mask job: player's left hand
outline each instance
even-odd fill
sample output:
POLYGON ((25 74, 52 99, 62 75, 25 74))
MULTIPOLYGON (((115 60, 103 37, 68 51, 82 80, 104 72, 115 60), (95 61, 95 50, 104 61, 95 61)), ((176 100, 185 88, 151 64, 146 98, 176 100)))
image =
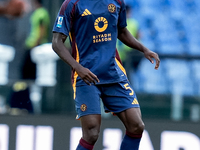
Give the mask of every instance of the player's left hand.
POLYGON ((155 69, 158 70, 160 64, 160 60, 158 54, 152 51, 149 50, 144 52, 144 56, 153 64, 154 62, 153 57, 156 61, 155 69))

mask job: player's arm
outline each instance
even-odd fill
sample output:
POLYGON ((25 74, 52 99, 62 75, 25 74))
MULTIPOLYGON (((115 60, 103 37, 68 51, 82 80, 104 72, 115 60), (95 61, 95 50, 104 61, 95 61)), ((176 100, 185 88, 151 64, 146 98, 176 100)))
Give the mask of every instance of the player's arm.
POLYGON ((128 46, 134 49, 136 49, 144 53, 144 56, 149 60, 150 60, 151 63, 155 63, 154 62, 152 58, 154 58, 156 61, 155 69, 158 69, 159 67, 160 61, 159 57, 156 53, 152 51, 147 48, 136 39, 132 36, 132 35, 128 30, 126 27, 124 28, 118 28, 118 39, 128 46))
POLYGON ((56 52, 61 59, 72 67, 78 74, 83 81, 89 85, 91 85, 91 83, 95 83, 100 81, 99 80, 95 74, 94 74, 88 69, 79 64, 71 55, 67 48, 65 47, 64 43, 67 38, 67 36, 63 34, 54 32, 53 34, 52 45, 53 50, 56 52))

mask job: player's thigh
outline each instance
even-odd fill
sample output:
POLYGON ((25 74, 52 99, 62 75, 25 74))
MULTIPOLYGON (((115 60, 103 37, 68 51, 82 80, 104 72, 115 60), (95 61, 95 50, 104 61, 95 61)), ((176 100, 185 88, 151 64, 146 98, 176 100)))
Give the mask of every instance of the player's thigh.
POLYGON ((109 111, 115 113, 123 112, 123 111, 128 109, 131 108, 140 107, 136 95, 129 82, 127 81, 123 81, 121 82, 108 85, 105 85, 103 88, 103 93, 102 100, 104 104, 105 111, 109 111))
POLYGON ((82 86, 76 87, 75 100, 76 109, 77 115, 77 119, 81 119, 79 118, 86 115, 90 115, 101 114, 100 101, 100 92, 98 88, 94 85, 90 86, 88 85, 84 85, 86 86, 82 86))
POLYGON ((141 134, 142 133, 144 129, 144 125, 141 115, 141 111, 139 107, 137 108, 131 108, 123 111, 119 113, 117 113, 117 115, 123 123, 127 130, 131 132, 133 132, 137 134, 141 134))

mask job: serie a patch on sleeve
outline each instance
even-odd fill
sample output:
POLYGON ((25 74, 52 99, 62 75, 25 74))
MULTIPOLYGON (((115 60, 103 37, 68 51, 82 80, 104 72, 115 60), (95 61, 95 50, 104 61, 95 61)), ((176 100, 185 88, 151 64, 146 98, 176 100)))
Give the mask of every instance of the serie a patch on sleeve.
POLYGON ((64 18, 60 16, 58 19, 57 23, 57 27, 60 28, 62 27, 63 19, 64 18))

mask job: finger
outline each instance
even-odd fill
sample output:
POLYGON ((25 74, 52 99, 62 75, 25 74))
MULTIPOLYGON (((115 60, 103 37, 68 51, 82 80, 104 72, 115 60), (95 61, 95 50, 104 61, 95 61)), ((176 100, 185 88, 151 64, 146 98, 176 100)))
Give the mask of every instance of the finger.
POLYGON ((158 54, 154 55, 154 58, 156 61, 155 69, 158 69, 159 68, 160 60, 158 55, 156 55, 158 54))
POLYGON ((153 65, 154 61, 153 60, 150 56, 146 58, 149 60, 153 65))
POLYGON ((99 83, 100 81, 96 75, 94 79, 99 83))
POLYGON ((82 80, 88 85, 91 86, 90 82, 85 78, 85 79, 82 80))
POLYGON ((155 69, 158 69, 160 64, 160 59, 158 59, 160 58, 156 59, 156 62, 155 69))
POLYGON ((96 84, 94 79, 90 76, 87 76, 87 81, 89 81, 91 83, 96 84))
MULTIPOLYGON (((91 76, 95 81, 99 83, 100 81, 96 75, 91 72, 91 76)), ((96 83, 95 82, 95 84, 96 84, 96 83)))

